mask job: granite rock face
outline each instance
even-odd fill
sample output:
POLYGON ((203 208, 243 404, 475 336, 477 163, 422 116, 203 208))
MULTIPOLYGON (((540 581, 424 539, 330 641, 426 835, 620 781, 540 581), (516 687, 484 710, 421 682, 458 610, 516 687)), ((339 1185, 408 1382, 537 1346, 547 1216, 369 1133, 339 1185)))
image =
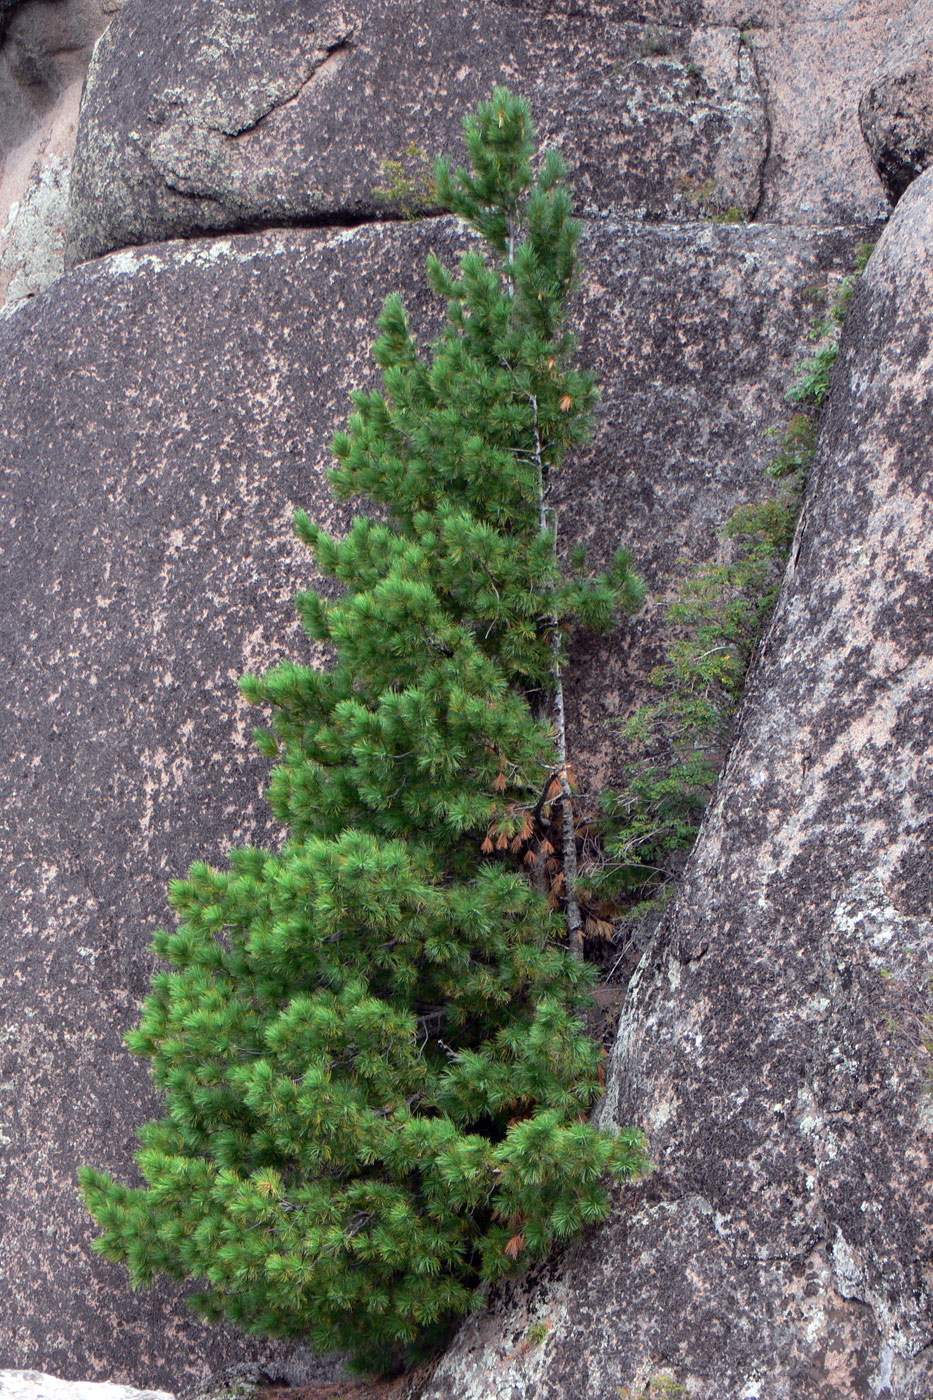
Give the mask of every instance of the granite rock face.
POLYGON ((750 681, 732 755, 675 905, 635 976, 611 1065, 603 1122, 643 1122, 657 1168, 636 1193, 625 1196, 613 1221, 463 1329, 422 1400, 494 1400, 498 1397, 615 1400, 665 1376, 692 1396, 800 1400, 880 1396, 924 1400, 933 1385, 933 1107, 929 1087, 933 876, 928 855, 933 816, 933 664, 928 643, 933 615, 933 500, 927 467, 929 426, 933 418, 933 172, 910 188, 871 260, 850 314, 811 485, 778 608, 750 681), (548 1329, 540 1346, 527 1342, 530 1321, 548 1329))
MULTIPOLYGON (((574 169, 576 194, 583 208, 694 218, 700 205, 752 213, 761 200, 761 172, 767 149, 767 119, 751 56, 734 29, 670 30, 652 48, 644 27, 598 13, 555 12, 548 6, 477 5, 439 0, 246 0, 229 8, 204 0, 131 0, 99 47, 90 70, 75 161, 68 231, 68 257, 73 264, 120 246, 176 236, 277 224, 364 220, 400 214, 400 204, 376 195, 387 186, 384 162, 400 158, 417 186, 428 165, 407 150, 460 153, 462 118, 497 85, 520 77, 546 143, 558 142, 574 169)), ((430 192, 413 191, 411 206, 430 206, 430 192)))
POLYGON ((763 177, 764 195, 756 217, 790 223, 847 222, 870 219, 887 209, 886 197, 866 152, 858 121, 858 102, 911 5, 911 0, 755 0, 703 0, 698 23, 736 27, 752 56, 768 109, 770 140, 763 177))
MULTIPOLYGON (((250 748, 253 713, 236 696, 241 672, 309 655, 289 600, 313 578, 309 559, 290 534, 295 505, 339 526, 324 479, 327 441, 347 414, 349 388, 368 382, 374 320, 386 288, 400 288, 424 332, 433 324, 422 272, 430 248, 455 256, 458 235, 452 220, 335 231, 293 230, 124 251, 74 271, 0 323, 0 460, 4 468, 2 657, 10 679, 0 709, 5 754, 1 785, 4 927, 18 930, 0 965, 1 1081, 16 1086, 0 1125, 0 1274, 9 1281, 0 1327, 0 1359, 68 1374, 104 1375, 173 1388, 203 1367, 256 1356, 261 1348, 200 1327, 168 1288, 131 1296, 123 1273, 90 1253, 93 1230, 74 1192, 74 1167, 85 1159, 128 1176, 135 1127, 157 1109, 144 1069, 120 1045, 149 982, 151 930, 166 917, 164 884, 198 858, 221 862, 231 844, 277 840, 260 795, 266 769, 250 748)), ((585 354, 605 386, 596 441, 562 478, 561 513, 599 561, 629 537, 651 579, 664 578, 682 549, 708 551, 731 504, 758 491, 769 448, 764 432, 787 416, 781 398, 812 314, 805 289, 852 264, 852 236, 758 227, 649 228, 601 223, 587 232, 578 317, 585 354)), ((637 694, 657 645, 657 612, 579 654, 569 703, 577 750, 587 773, 611 768, 615 718, 637 694)))
MULTIPOLYGON (((439 0, 32 0, 13 13, 0 59, 0 283, 22 299, 0 318, 0 649, 8 677, 0 707, 0 859, 5 939, 0 960, 0 1363, 178 1389, 210 1370, 260 1359, 265 1374, 299 1384, 336 1378, 303 1353, 201 1327, 169 1286, 132 1296, 124 1274, 90 1253, 93 1230, 75 1194, 74 1166, 88 1160, 131 1178, 134 1128, 157 1110, 145 1071, 121 1046, 149 984, 151 930, 166 918, 165 883, 198 857, 221 863, 232 844, 275 841, 236 676, 310 653, 289 601, 314 575, 289 528, 295 505, 340 528, 324 479, 327 440, 346 417, 349 389, 370 382, 372 325, 386 291, 401 290, 423 335, 437 323, 421 274, 429 249, 454 257, 464 235, 451 220, 400 221, 412 193, 388 203, 372 194, 397 156, 416 187, 425 168, 417 150, 459 152, 460 118, 500 80, 529 96, 543 137, 564 149, 586 231, 575 325, 605 388, 595 442, 561 474, 561 521, 599 563, 628 538, 652 589, 663 591, 681 554, 709 555, 735 503, 759 495, 795 363, 807 347, 814 289, 838 281, 887 200, 858 125, 858 99, 897 54, 916 60, 925 0, 439 0), (71 271, 40 291, 61 269, 60 214, 79 92, 91 41, 114 16, 87 76, 69 210, 71 271), (32 52, 41 82, 7 88, 32 52), (73 43, 41 27, 74 16, 73 43), (716 224, 733 205, 751 224, 716 224)), ((926 1227, 922 1019, 922 866, 894 876, 885 863, 916 852, 925 796, 911 766, 925 730, 917 600, 892 568, 914 569, 926 508, 903 423, 931 417, 922 382, 930 272, 923 180, 905 198, 861 300, 798 560, 747 710, 740 745, 677 911, 640 972, 614 1061, 609 1112, 651 1127, 659 1172, 621 1202, 613 1223, 464 1331, 429 1395, 608 1400, 668 1372, 703 1400, 829 1400, 849 1393, 926 1400, 926 1227), (549 1324, 542 1346, 526 1336, 532 1321, 549 1324)), ((615 777, 617 719, 641 697, 659 649, 659 602, 613 637, 576 645, 568 711, 584 782, 615 777)))
POLYGON ((114 13, 114 0, 32 0, 0 11, 0 164, 31 135, 67 88, 83 81, 93 46, 114 13))
POLYGON ((933 0, 915 0, 899 21, 894 38, 859 105, 859 116, 863 134, 882 182, 892 203, 896 203, 907 187, 933 160, 933 0))
POLYGON ((131 0, 100 46, 89 73, 69 211, 68 258, 73 264, 114 248, 164 238, 270 225, 397 217, 401 206, 373 193, 387 187, 384 162, 401 158, 411 188, 405 207, 428 206, 420 151, 458 151, 460 120, 498 82, 522 81, 545 141, 559 145, 573 168, 579 209, 669 219, 754 217, 797 224, 871 222, 888 206, 859 129, 857 105, 910 0, 771 0, 750 10, 743 0, 555 4, 548 0, 494 0, 486 6, 435 0, 242 0, 231 8, 207 0, 131 0))

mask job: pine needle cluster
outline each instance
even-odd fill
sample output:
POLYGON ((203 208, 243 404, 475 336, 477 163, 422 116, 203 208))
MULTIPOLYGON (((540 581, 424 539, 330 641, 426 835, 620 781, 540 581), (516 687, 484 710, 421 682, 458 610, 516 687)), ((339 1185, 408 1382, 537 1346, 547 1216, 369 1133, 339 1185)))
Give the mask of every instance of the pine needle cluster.
POLYGON ((641 596, 624 551, 604 576, 561 572, 549 482, 569 450, 586 439, 597 392, 592 377, 575 366, 566 315, 579 241, 559 156, 547 154, 536 177, 529 107, 501 88, 464 124, 472 168, 437 167, 438 198, 480 236, 454 272, 432 257, 427 278, 448 307, 445 331, 422 356, 397 295, 384 304, 375 351, 382 389, 356 393, 348 429, 334 437, 333 487, 342 498, 363 496, 378 507, 338 541, 300 514, 296 526, 323 572, 344 585, 337 602, 310 591, 297 600, 308 633, 331 646, 337 661, 325 672, 291 664, 241 682, 248 698, 272 710, 259 744, 276 762, 268 799, 289 835, 281 851, 234 850, 227 871, 198 864, 169 891, 180 925, 153 944, 169 968, 156 974, 130 1049, 149 1059, 168 1114, 140 1131, 143 1187, 128 1187, 89 1167, 80 1172, 86 1202, 103 1231, 95 1246, 144 1285, 160 1273, 202 1282, 194 1304, 209 1317, 227 1316, 249 1331, 302 1339, 321 1351, 348 1350, 360 1367, 384 1371, 441 1342, 495 1281, 607 1214, 606 1173, 629 1178, 645 1165, 640 1135, 597 1132, 587 1117, 600 1091, 601 1051, 583 1032, 590 969, 567 948, 566 898, 556 899, 544 869, 548 825, 570 794, 554 710, 570 621, 606 628, 641 596))

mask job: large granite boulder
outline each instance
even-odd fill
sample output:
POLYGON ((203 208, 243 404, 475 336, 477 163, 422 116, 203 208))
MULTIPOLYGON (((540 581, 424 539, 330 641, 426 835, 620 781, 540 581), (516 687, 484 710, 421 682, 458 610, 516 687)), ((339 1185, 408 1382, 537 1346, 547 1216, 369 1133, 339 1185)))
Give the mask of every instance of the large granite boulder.
MULTIPOLYGON (((736 501, 757 495, 813 309, 808 293, 852 267, 855 246, 887 200, 859 130, 857 104, 897 34, 913 42, 922 0, 457 0, 126 0, 89 69, 68 218, 73 271, 35 297, 61 270, 61 214, 77 100, 91 45, 122 0, 0 0, 0 162, 0 293, 33 298, 0 318, 0 540, 3 768, 0 775, 5 946, 0 958, 0 1364, 178 1389, 207 1370, 259 1357, 267 1374, 301 1382, 334 1376, 301 1353, 200 1327, 171 1288, 130 1296, 124 1274, 94 1257, 72 1174, 84 1159, 130 1176, 134 1126, 157 1109, 143 1069, 121 1048, 151 974, 149 933, 165 916, 164 883, 198 857, 220 862, 233 843, 276 841, 235 680, 243 670, 310 654, 288 600, 314 576, 288 525, 295 504, 340 527, 324 483, 327 439, 346 414, 348 389, 367 381, 374 319, 384 293, 399 287, 424 333, 436 322, 421 276, 429 248, 453 256, 463 235, 450 220, 385 223, 430 202, 420 151, 459 154, 459 119, 500 80, 529 95, 544 138, 564 149, 587 226, 577 316, 584 354, 605 384, 596 440, 561 476, 561 518, 598 561, 628 537, 652 588, 664 587, 681 553, 707 554, 736 501), (411 186, 391 203, 373 195, 397 157, 411 186), (194 241, 110 252, 179 234, 194 241)), ((916 850, 924 796, 904 793, 927 712, 909 701, 923 664, 908 631, 923 605, 889 571, 920 553, 924 505, 890 411, 930 415, 913 363, 928 352, 909 310, 911 238, 922 239, 926 205, 910 191, 874 268, 845 364, 852 405, 837 411, 792 582, 746 716, 741 745, 676 914, 642 970, 616 1053, 608 1113, 649 1123, 660 1168, 608 1227, 462 1335, 431 1396, 611 1397, 665 1371, 722 1400, 874 1394, 926 1400, 924 1250, 905 1198, 924 1225, 921 971, 920 868, 891 876, 889 863, 916 850), (903 336, 904 383, 873 344, 903 336), (854 596, 860 566, 881 580, 854 596), (899 1195, 892 1163, 908 1161, 899 1195)), ((585 781, 614 776, 616 720, 641 695, 659 643, 657 603, 613 638, 577 645, 567 703, 585 781)))
POLYGON ((763 197, 755 217, 792 223, 845 222, 872 219, 887 209, 887 199, 866 152, 858 121, 858 101, 891 44, 891 36, 914 0, 753 0, 703 0, 698 23, 735 27, 750 52, 766 99, 769 118, 769 149, 763 177, 763 197))
POLYGON ((634 977, 613 1057, 602 1121, 645 1124, 657 1168, 637 1193, 623 1196, 614 1220, 466 1325, 422 1400, 615 1400, 672 1387, 699 1400, 803 1400, 869 1396, 924 1400, 933 1390, 933 1106, 930 1087, 933 763, 933 500, 927 463, 933 406, 933 323, 928 292, 933 278, 933 171, 905 194, 869 265, 850 314, 810 488, 777 611, 749 683, 735 746, 674 907, 634 977))
POLYGON ((694 219, 701 208, 750 214, 759 204, 769 128, 751 56, 735 28, 659 28, 619 21, 615 6, 573 7, 572 14, 544 5, 475 4, 430 0, 244 0, 220 7, 211 0, 131 0, 99 46, 89 72, 73 173, 67 252, 72 264, 121 246, 182 235, 277 224, 367 220, 430 204, 430 192, 419 187, 430 169, 421 153, 461 152, 461 119, 499 83, 519 83, 534 109, 543 140, 560 145, 572 166, 580 208, 694 219), (383 162, 400 159, 414 188, 408 200, 387 201, 375 192, 390 186, 383 162))
POLYGON ((495 0, 484 6, 435 0, 241 0, 232 8, 206 0, 131 0, 100 46, 90 70, 77 150, 69 216, 68 255, 72 264, 117 247, 175 236, 289 223, 366 220, 430 204, 421 152, 456 151, 461 117, 498 82, 520 82, 535 108, 543 137, 560 145, 574 169, 580 209, 635 213, 649 218, 754 217, 801 224, 871 222, 887 204, 860 133, 856 105, 908 0, 840 0, 829 12, 815 0, 773 0, 750 11, 744 0, 654 0, 650 3, 553 3, 549 0, 495 0), (394 205, 374 193, 389 186, 383 163, 401 159, 408 190, 394 205))
MULTIPOLYGON (((3 927, 13 931, 0 961, 2 1121, 0 1363, 172 1388, 208 1367, 275 1353, 195 1323, 168 1287, 132 1296, 123 1273, 90 1253, 93 1231, 74 1190, 74 1167, 85 1160, 130 1175, 134 1127, 157 1109, 145 1072, 121 1046, 149 982, 151 930, 166 917, 164 884, 197 857, 220 863, 231 844, 277 840, 260 794, 266 770, 248 742, 254 715, 236 696, 239 673, 310 654, 289 606, 292 593, 312 580, 310 561, 289 531, 295 504, 338 524, 323 477, 330 434, 346 417, 349 388, 368 381, 374 318, 387 289, 401 288, 422 331, 433 322, 421 271, 430 248, 454 256, 459 236, 452 220, 328 232, 295 230, 122 251, 76 270, 0 322, 0 456, 4 474, 2 654, 7 680, 0 703, 3 927)), ((854 239, 835 232, 716 226, 649 228, 600 222, 587 231, 578 317, 586 357, 605 386, 596 441, 562 476, 562 520, 590 542, 595 561, 629 537, 650 577, 664 576, 684 547, 712 548, 713 529, 737 499, 757 492, 770 447, 764 432, 785 419, 782 397, 812 314, 806 290, 851 263, 854 239)), ((658 636, 649 616, 579 657, 571 703, 576 743, 591 770, 608 764, 614 716, 625 709, 658 636)))

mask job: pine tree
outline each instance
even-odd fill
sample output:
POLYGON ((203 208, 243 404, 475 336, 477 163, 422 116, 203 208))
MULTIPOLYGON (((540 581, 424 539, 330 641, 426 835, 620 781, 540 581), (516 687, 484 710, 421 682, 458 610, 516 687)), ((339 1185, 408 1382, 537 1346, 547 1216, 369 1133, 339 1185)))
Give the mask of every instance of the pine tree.
POLYGON ((280 852, 238 849, 223 872, 198 863, 169 893, 180 924, 153 944, 170 969, 156 974, 130 1049, 149 1059, 169 1112, 140 1131, 143 1188, 129 1188, 88 1167, 79 1173, 86 1201, 103 1232, 94 1246, 146 1285, 159 1273, 204 1282, 194 1304, 210 1318, 226 1314, 247 1330, 303 1339, 320 1350, 348 1349, 361 1367, 384 1371, 444 1339, 461 1316, 480 1305, 484 1288, 607 1214, 606 1172, 629 1178, 644 1166, 640 1135, 599 1133, 586 1119, 599 1092, 600 1054, 581 1024, 590 984, 575 901, 573 818, 563 726, 562 671, 568 624, 604 627, 641 596, 624 550, 606 576, 588 578, 581 554, 569 576, 561 574, 549 486, 567 451, 587 438, 596 392, 592 376, 575 367, 565 318, 579 235, 556 153, 532 176, 533 133, 528 105, 501 88, 464 126, 473 169, 437 168, 439 198, 480 236, 453 273, 432 256, 427 278, 448 307, 446 330, 423 358, 397 295, 386 300, 375 351, 384 387, 354 394, 355 413, 334 440, 336 493, 377 502, 382 518, 359 517, 339 542, 299 514, 296 527, 323 571, 345 586, 336 603, 310 591, 297 600, 308 633, 332 646, 337 662, 325 672, 290 664, 241 683, 249 699, 272 707, 272 728, 257 737, 277 762, 268 798, 290 835, 280 852), (546 854, 561 850, 564 866, 557 881, 543 875, 546 854))

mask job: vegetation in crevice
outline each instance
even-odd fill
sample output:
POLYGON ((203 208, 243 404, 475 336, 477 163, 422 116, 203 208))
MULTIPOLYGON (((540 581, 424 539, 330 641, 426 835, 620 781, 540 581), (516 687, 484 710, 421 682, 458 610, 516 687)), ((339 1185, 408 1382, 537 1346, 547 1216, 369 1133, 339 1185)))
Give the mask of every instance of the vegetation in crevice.
MULTIPOLYGON (((631 756, 624 787, 603 793, 592 857, 585 869, 584 891, 592 909, 614 910, 613 927, 621 920, 622 934, 644 917, 657 914, 672 891, 673 880, 692 846, 724 761, 748 669, 771 616, 789 553, 815 448, 819 413, 827 395, 842 326, 857 280, 866 265, 871 245, 860 248, 855 270, 839 283, 826 311, 816 319, 809 335, 816 349, 799 364, 787 399, 794 407, 769 468, 770 487, 763 499, 737 507, 722 531, 726 559, 692 568, 678 583, 665 613, 669 628, 665 659, 650 676, 659 698, 641 707, 624 724, 624 736, 631 756)), ((814 288, 812 299, 826 305, 826 292, 814 288)))
POLYGON ((373 196, 392 210, 397 210, 406 221, 414 221, 439 208, 438 187, 434 164, 420 145, 412 141, 397 157, 384 157, 380 162, 381 184, 373 189, 373 196))
POLYGON ((644 58, 655 58, 669 56, 675 48, 673 36, 667 31, 658 25, 649 24, 645 29, 639 47, 639 55, 644 58))
POLYGON ((680 181, 680 187, 687 202, 693 206, 699 217, 711 223, 726 224, 747 224, 750 220, 750 215, 744 209, 730 202, 727 194, 720 189, 712 178, 703 181, 687 176, 680 181))

